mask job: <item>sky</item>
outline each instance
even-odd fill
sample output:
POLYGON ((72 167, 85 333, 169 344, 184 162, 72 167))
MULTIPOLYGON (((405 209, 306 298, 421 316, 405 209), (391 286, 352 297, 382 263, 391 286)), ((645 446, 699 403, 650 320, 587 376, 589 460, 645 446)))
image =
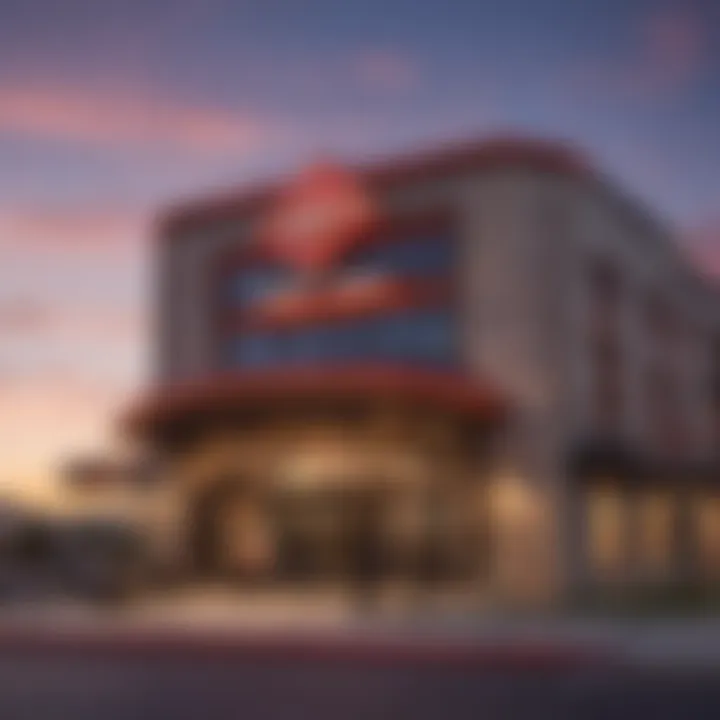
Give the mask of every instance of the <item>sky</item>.
POLYGON ((159 210, 181 198, 242 185, 295 168, 321 154, 358 159, 442 141, 511 132, 562 139, 577 145, 628 191, 655 209, 705 268, 720 275, 720 2, 714 0, 267 0, 0 0, 0 483, 45 483, 59 459, 108 446, 113 437, 113 417, 148 378, 151 222, 159 210))

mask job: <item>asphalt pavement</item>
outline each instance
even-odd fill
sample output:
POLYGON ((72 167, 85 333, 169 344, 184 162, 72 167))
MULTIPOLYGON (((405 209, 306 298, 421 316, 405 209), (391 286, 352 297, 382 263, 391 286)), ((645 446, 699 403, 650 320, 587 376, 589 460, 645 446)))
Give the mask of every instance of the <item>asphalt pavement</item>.
POLYGON ((720 679, 716 672, 666 668, 646 669, 602 665, 543 669, 457 666, 311 661, 275 656, 226 658, 193 657, 193 653, 144 657, 140 654, 115 656, 5 653, 0 656, 0 717, 4 720, 176 720, 313 718, 444 719, 502 720, 511 718, 560 719, 715 719, 720 717, 720 679))
POLYGON ((0 619, 0 720, 114 720, 213 719, 272 720, 283 718, 383 718, 504 720, 516 718, 551 719, 670 719, 720 718, 720 620, 704 619, 657 623, 500 621, 492 618, 402 626, 369 618, 349 623, 347 618, 323 612, 326 622, 281 625, 285 612, 242 613, 236 605, 198 603, 91 613, 82 608, 20 608, 17 612, 5 611, 0 619))

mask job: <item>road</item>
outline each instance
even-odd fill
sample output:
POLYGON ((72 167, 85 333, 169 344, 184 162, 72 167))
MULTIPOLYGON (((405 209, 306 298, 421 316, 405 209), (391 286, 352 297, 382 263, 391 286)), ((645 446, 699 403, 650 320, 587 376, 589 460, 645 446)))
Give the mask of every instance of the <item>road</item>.
POLYGON ((608 666, 540 670, 478 667, 371 664, 356 662, 303 661, 278 657, 198 658, 185 654, 144 657, 140 654, 97 655, 0 652, 0 719, 5 720, 154 720, 227 719, 326 718, 385 718, 502 720, 527 717, 536 720, 653 718, 670 720, 720 717, 720 682, 716 673, 665 669, 645 670, 608 666))

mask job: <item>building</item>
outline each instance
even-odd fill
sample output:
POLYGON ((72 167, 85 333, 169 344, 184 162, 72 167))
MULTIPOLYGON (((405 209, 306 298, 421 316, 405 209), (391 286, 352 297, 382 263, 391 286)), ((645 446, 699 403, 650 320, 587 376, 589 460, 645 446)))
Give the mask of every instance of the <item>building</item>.
POLYGON ((154 386, 127 415, 127 428, 161 455, 167 500, 156 538, 166 560, 190 576, 282 583, 325 582, 369 576, 435 587, 463 588, 500 601, 540 602, 562 598, 581 590, 720 578, 719 359, 720 307, 716 290, 692 271, 663 225, 594 170, 584 157, 560 144, 534 140, 497 139, 360 167, 315 165, 283 183, 184 205, 163 218, 157 246, 157 366, 154 386))

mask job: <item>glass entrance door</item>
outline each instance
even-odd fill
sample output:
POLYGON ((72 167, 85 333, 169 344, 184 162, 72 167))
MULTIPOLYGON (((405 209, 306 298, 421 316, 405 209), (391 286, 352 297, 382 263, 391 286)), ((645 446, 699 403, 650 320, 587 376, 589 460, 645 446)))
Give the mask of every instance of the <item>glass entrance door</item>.
POLYGON ((381 521, 382 499, 371 490, 355 491, 345 488, 335 488, 283 495, 277 499, 275 514, 279 539, 277 571, 279 579, 296 582, 352 582, 360 576, 380 574, 384 540, 381 521))

